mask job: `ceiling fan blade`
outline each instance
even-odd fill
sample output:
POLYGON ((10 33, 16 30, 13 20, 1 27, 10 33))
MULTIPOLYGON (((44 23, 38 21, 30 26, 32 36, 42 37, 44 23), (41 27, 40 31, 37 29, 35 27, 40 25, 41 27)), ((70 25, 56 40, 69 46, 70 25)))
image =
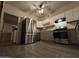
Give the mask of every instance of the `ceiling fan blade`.
POLYGON ((40 7, 34 4, 33 7, 35 9, 40 9, 40 7))
POLYGON ((47 2, 42 2, 41 4, 41 8, 43 8, 47 7, 47 2))

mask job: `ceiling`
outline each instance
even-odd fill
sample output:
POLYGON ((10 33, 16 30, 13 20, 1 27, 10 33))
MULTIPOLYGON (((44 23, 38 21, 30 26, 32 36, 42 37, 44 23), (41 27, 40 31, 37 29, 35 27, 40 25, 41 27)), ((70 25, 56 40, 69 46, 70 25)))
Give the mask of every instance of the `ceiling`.
POLYGON ((57 9, 63 7, 63 6, 73 2, 69 1, 45 1, 47 2, 46 5, 47 5, 45 13, 46 14, 40 15, 37 13, 36 14, 36 10, 33 9, 33 5, 38 5, 42 2, 46 2, 44 1, 8 1, 7 3, 11 4, 11 5, 15 6, 20 9, 24 11, 25 13, 26 11, 26 14, 32 15, 36 17, 44 19, 44 18, 48 16, 48 14, 54 13, 53 12, 57 9))

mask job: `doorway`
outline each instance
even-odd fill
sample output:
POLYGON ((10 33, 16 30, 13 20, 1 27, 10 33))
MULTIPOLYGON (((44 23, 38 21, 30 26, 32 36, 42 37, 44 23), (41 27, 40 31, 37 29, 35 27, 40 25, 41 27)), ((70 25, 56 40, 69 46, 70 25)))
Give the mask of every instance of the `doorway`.
POLYGON ((18 21, 18 17, 7 13, 4 13, 3 25, 2 32, 2 36, 1 40, 2 38, 2 43, 5 44, 11 44, 15 42, 16 42, 17 37, 16 39, 17 35, 17 27, 18 21))

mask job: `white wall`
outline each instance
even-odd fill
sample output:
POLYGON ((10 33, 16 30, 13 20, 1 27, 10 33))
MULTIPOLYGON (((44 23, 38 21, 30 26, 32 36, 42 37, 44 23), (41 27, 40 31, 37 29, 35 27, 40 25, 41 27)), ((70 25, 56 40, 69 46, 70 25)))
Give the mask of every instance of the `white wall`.
POLYGON ((15 7, 17 6, 13 6, 9 4, 6 2, 4 2, 4 12, 6 12, 13 15, 21 17, 23 17, 27 15, 21 10, 17 8, 15 7))

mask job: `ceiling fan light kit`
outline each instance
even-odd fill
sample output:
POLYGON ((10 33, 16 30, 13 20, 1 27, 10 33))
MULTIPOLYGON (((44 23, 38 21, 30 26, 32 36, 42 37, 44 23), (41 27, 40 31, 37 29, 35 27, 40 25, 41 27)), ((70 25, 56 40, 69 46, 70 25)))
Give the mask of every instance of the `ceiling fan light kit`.
POLYGON ((44 10, 45 9, 42 9, 38 10, 39 14, 43 14, 44 10))
POLYGON ((42 2, 38 5, 34 4, 33 6, 34 10, 35 8, 39 14, 43 14, 44 12, 45 7, 46 7, 44 2, 42 2))

